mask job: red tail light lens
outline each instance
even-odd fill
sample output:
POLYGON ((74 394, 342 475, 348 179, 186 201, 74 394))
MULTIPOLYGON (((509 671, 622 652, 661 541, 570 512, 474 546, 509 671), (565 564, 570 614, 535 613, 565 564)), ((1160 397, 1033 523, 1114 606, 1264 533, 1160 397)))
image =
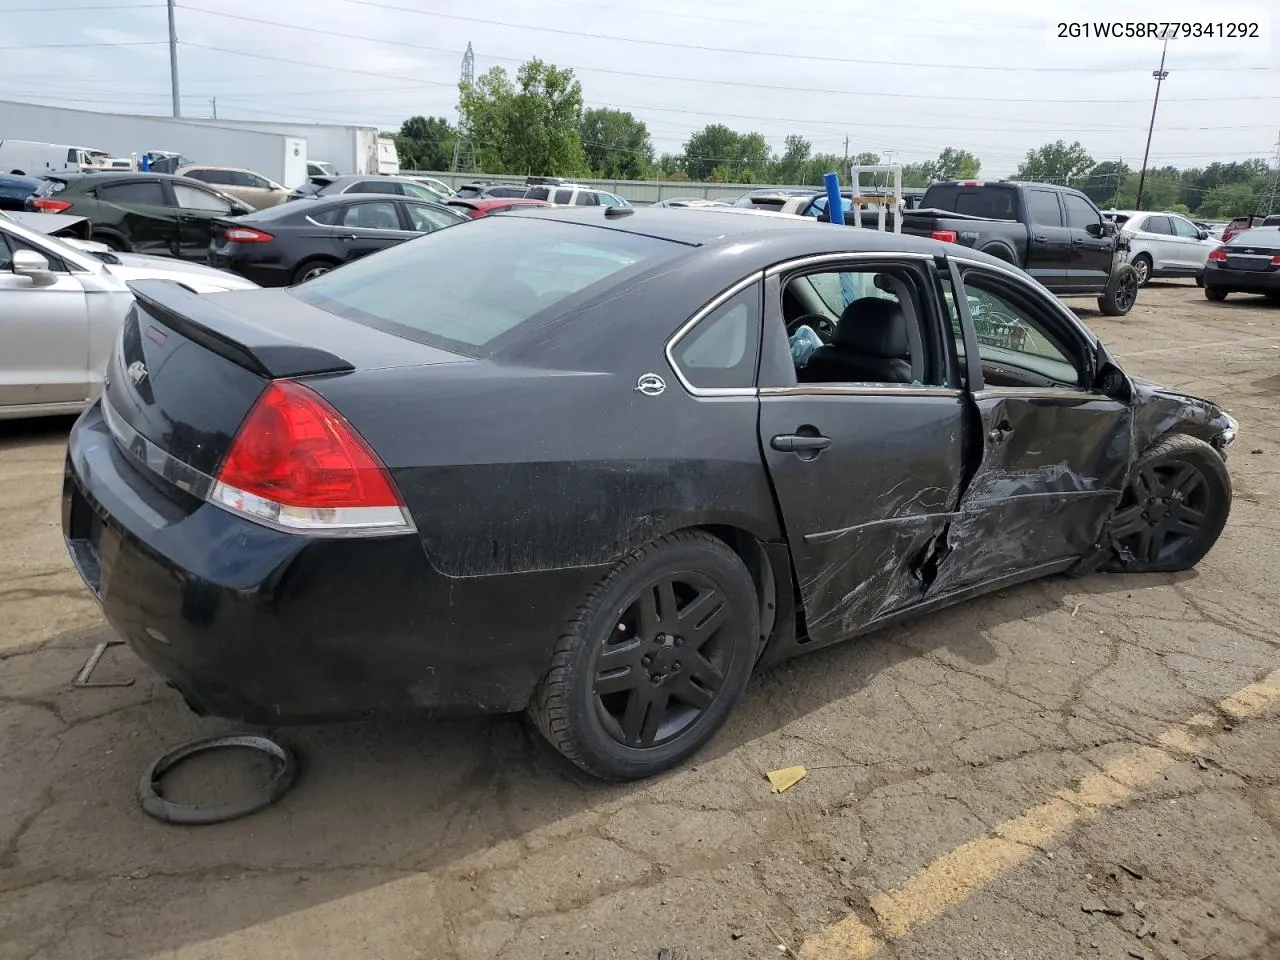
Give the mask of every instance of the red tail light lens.
POLYGON ((1273 256, 1271 262, 1272 266, 1280 266, 1280 256, 1273 256))
POLYGON ((249 243, 260 243, 269 242, 275 239, 272 234, 251 228, 238 226, 226 229, 225 238, 228 242, 249 243))
POLYGON ((71 208, 72 203, 68 201, 45 198, 33 199, 33 206, 38 210, 42 212, 55 214, 63 212, 71 208))
POLYGON ((273 381, 263 392, 240 427, 220 469, 210 499, 217 504, 272 526, 296 532, 331 534, 394 533, 413 529, 403 502, 385 466, 354 428, 317 393, 293 381, 273 381))
POLYGON ((956 231, 948 230, 933 230, 931 233, 931 238, 942 242, 954 243, 958 240, 958 235, 956 231))
POLYGON ((1220 247, 1211 251, 1206 259, 1214 261, 1225 261, 1227 258, 1226 250, 1220 247))

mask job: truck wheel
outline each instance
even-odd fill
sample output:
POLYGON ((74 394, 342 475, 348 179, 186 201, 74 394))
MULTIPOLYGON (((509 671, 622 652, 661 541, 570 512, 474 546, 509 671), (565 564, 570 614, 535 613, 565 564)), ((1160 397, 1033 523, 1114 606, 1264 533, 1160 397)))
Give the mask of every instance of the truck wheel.
POLYGON ((1109 279, 1103 296, 1098 298, 1099 308, 1104 315, 1117 317, 1126 315, 1135 303, 1139 286, 1139 275, 1131 264, 1121 264, 1114 269, 1109 279))
POLYGON ((721 541, 705 533, 688 531, 669 535, 624 557, 584 598, 559 639, 548 672, 538 686, 528 710, 533 723, 557 750, 586 772, 608 780, 636 780, 671 768, 701 748, 722 724, 747 685, 759 646, 759 603, 751 576, 740 558, 721 541))
POLYGON ((1153 267, 1151 258, 1145 254, 1140 254, 1132 259, 1131 263, 1138 276, 1139 286, 1144 286, 1150 281, 1153 267))

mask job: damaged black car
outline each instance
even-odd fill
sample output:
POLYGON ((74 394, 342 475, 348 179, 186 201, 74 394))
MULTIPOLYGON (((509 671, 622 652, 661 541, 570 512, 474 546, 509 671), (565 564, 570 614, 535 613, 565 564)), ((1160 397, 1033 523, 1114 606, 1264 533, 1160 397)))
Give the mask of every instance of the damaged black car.
POLYGON ((739 211, 578 209, 516 212, 429 234, 296 287, 197 295, 174 283, 141 282, 109 367, 104 396, 78 420, 69 442, 62 520, 70 554, 113 628, 199 712, 276 725, 406 711, 526 711, 548 740, 578 766, 605 779, 640 778, 674 766, 703 746, 729 714, 755 668, 1015 583, 1068 571, 1179 571, 1197 564, 1221 535, 1231 504, 1225 453, 1237 424, 1214 404, 1129 377, 1073 312, 1017 268, 974 251, 935 241, 739 211), (458 281, 484 264, 484 282, 458 281))

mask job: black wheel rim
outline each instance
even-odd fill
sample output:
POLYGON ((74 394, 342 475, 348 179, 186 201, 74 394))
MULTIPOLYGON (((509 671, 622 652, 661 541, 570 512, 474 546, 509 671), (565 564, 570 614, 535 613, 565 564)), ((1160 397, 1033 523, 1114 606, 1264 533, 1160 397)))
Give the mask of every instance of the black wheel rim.
POLYGON ((730 606, 724 591, 707 576, 691 572, 664 575, 637 592, 598 651, 592 669, 592 690, 598 719, 606 733, 619 744, 636 749, 650 749, 667 743, 689 730, 714 705, 727 675, 734 647, 728 630, 730 606))
POLYGON ((1211 489, 1199 467, 1183 461, 1150 464, 1139 469, 1131 480, 1122 507, 1112 520, 1112 539, 1137 563, 1151 564, 1171 558, 1200 536, 1205 527, 1210 510, 1211 489))
POLYGON ((1127 272, 1118 281, 1115 297, 1115 305, 1122 311, 1127 311, 1135 301, 1139 284, 1139 279, 1136 272, 1132 273, 1127 272))

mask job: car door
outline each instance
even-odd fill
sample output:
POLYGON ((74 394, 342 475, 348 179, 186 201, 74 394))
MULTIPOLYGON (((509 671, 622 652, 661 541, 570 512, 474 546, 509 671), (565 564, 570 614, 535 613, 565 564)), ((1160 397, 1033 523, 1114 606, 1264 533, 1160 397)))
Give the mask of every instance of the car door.
POLYGON ((1028 273, 1054 289, 1065 289, 1078 285, 1078 278, 1073 267, 1073 253, 1071 232, 1066 226, 1058 191, 1031 187, 1024 190, 1030 244, 1026 268, 1028 273))
POLYGON ((171 189, 177 212, 179 227, 179 256, 183 259, 205 262, 214 233, 215 221, 233 215, 232 205, 226 199, 214 193, 191 184, 172 181, 167 184, 171 189))
POLYGON ((1014 274, 960 261, 955 263, 949 287, 962 289, 964 296, 948 298, 958 306, 964 356, 978 358, 979 364, 968 363, 969 396, 976 418, 981 446, 949 537, 954 557, 941 568, 937 590, 959 591, 1006 579, 1051 572, 1088 553, 1097 541, 1103 524, 1120 499, 1130 459, 1132 415, 1129 405, 1093 389, 1096 344, 1077 319, 1056 299, 1014 274))
POLYGON ((1085 197, 1072 193, 1060 193, 1072 246, 1072 267, 1076 280, 1073 286, 1100 291, 1105 288, 1111 271, 1114 251, 1114 238, 1105 234, 1102 215, 1085 197))
POLYGON ((339 258, 345 263, 390 247, 420 235, 406 227, 401 220, 397 201, 388 198, 370 199, 353 203, 342 210, 334 240, 339 258))
POLYGON ((427 203, 415 203, 409 200, 399 202, 403 225, 414 234, 427 233, 463 222, 465 218, 453 215, 427 203))
POLYGON ((1184 217, 1170 214, 1169 219, 1173 229, 1173 247, 1176 257, 1174 263, 1178 272, 1184 275, 1193 275, 1199 273, 1204 267, 1209 252, 1215 245, 1200 238, 1200 229, 1184 217))
POLYGON ((91 217, 96 228, 108 228, 117 230, 137 253, 176 257, 179 252, 179 232, 178 212, 163 182, 155 177, 150 179, 106 183, 94 189, 100 208, 91 217))
POLYGON ((944 349, 941 312, 931 256, 847 255, 782 264, 769 273, 765 288, 764 337, 759 378, 761 450, 779 503, 804 609, 808 643, 822 645, 848 637, 884 617, 921 602, 933 580, 963 476, 964 398, 944 349), (818 366, 819 351, 791 350, 789 336, 800 346, 816 331, 824 342, 823 366, 818 366), (890 334, 877 326, 901 311, 905 333, 890 334), (906 352, 907 359, 878 356, 906 352), (877 372, 879 363, 899 369, 877 372), (857 368, 860 356, 870 365, 857 368))
POLYGON ((80 282, 59 259, 0 228, 0 409, 16 406, 84 403, 88 396, 89 319, 85 292, 80 282), (55 278, 51 284, 37 286, 31 278, 13 273, 13 252, 26 249, 46 257, 55 278))
POLYGON ((1178 254, 1171 221, 1167 215, 1147 215, 1143 230, 1149 239, 1150 251, 1153 257, 1153 270, 1163 274, 1174 268, 1178 254))

